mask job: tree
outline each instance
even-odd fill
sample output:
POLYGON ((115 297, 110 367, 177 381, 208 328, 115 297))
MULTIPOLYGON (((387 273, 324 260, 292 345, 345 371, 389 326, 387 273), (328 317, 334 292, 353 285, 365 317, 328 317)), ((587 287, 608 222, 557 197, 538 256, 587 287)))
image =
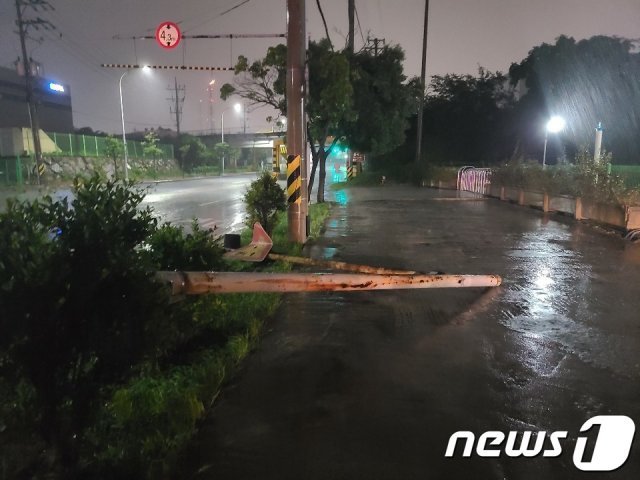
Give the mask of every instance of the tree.
MULTIPOLYGON (((309 73, 307 103, 307 138, 311 149, 312 163, 309 179, 309 192, 311 192, 317 170, 319 179, 317 193, 318 202, 324 202, 324 185, 326 174, 326 162, 336 143, 344 139, 350 148, 356 148, 364 153, 388 151, 402 142, 415 96, 415 82, 404 83, 406 79, 402 72, 403 53, 400 47, 385 47, 377 56, 369 51, 363 51, 353 56, 347 51, 334 51, 329 40, 323 39, 317 42, 311 42, 307 53, 309 73)), ((239 57, 235 70, 234 85, 226 84, 221 88, 221 97, 224 101, 232 95, 238 95, 249 100, 254 104, 269 105, 286 115, 285 89, 286 83, 286 46, 280 45, 269 49, 265 58, 250 64, 245 57, 239 57)))
POLYGON ((415 113, 420 92, 418 79, 413 79, 407 83, 403 70, 404 53, 399 46, 385 46, 376 56, 369 50, 358 51, 351 59, 351 74, 354 98, 354 106, 355 114, 352 121, 348 123, 345 132, 348 144, 353 150, 377 155, 387 153, 404 142, 410 114, 415 113))
MULTIPOLYGON (((545 122, 553 114, 562 115, 567 121, 562 148, 566 149, 567 156, 573 157, 580 145, 593 143, 594 129, 600 121, 606 129, 605 142, 607 148, 619 162, 637 162, 640 157, 640 141, 637 136, 640 123, 640 87, 637 82, 640 72, 640 53, 635 53, 633 41, 616 37, 596 36, 576 42, 573 38, 564 35, 557 38, 555 44, 544 44, 534 47, 522 62, 511 64, 509 75, 512 85, 526 89, 515 110, 513 121, 524 154, 535 154, 541 158, 545 122)), ((549 138, 550 147, 555 143, 549 138)))
POLYGON ((276 215, 278 211, 282 211, 286 209, 286 200, 284 191, 278 184, 275 178, 268 172, 263 172, 258 179, 251 183, 250 187, 244 197, 247 213, 246 225, 252 228, 255 222, 259 222, 267 233, 271 235, 275 222, 276 215))
POLYGON ((143 152, 145 157, 150 156, 153 160, 154 170, 157 175, 157 160, 159 156, 163 154, 162 149, 158 146, 159 140, 158 136, 155 131, 151 130, 144 136, 145 140, 142 142, 143 146, 143 152))
POLYGON ((197 166, 204 164, 211 157, 210 153, 204 143, 199 138, 186 134, 180 136, 180 144, 179 151, 181 155, 182 163, 182 168, 186 170, 190 170, 197 166))
POLYGON ((319 165, 319 174, 317 194, 317 202, 324 203, 324 187, 326 175, 326 162, 333 148, 343 135, 346 124, 354 118, 353 103, 353 88, 350 81, 350 70, 349 61, 346 53, 333 51, 330 42, 326 39, 319 42, 310 42, 308 54, 309 76, 309 88, 307 106, 307 138, 310 145, 312 157, 312 165, 309 181, 308 192, 312 191, 316 171, 319 165), (330 136, 334 137, 329 146, 325 145, 330 136))
POLYGON ((442 76, 433 76, 429 88, 429 93, 425 107, 425 119, 424 124, 427 142, 424 149, 432 158, 454 164, 468 164, 477 165, 494 163, 502 160, 510 154, 507 126, 512 100, 511 92, 507 87, 507 79, 503 74, 479 68, 477 76, 449 74, 442 76))
MULTIPOLYGON (((330 43, 326 40, 310 43, 308 52, 309 74, 309 90, 307 100, 307 139, 310 145, 312 154, 312 167, 309 184, 309 193, 312 189, 317 168, 320 164, 320 180, 318 190, 318 202, 324 202, 324 174, 326 160, 331 150, 331 146, 325 147, 328 135, 334 135, 333 144, 339 140, 339 125, 351 115, 351 97, 353 92, 349 80, 349 63, 344 53, 332 51, 330 43)), ((233 94, 249 100, 251 105, 268 105, 278 110, 281 115, 286 115, 286 45, 279 45, 269 48, 265 58, 249 64, 246 57, 240 56, 236 65, 234 85, 226 84, 221 88, 221 99, 226 100, 233 94)))
MULTIPOLYGON (((119 140, 115 138, 110 134, 105 140, 105 155, 111 159, 113 163, 114 171, 114 178, 118 178, 117 159, 121 157, 124 151, 123 143, 119 140)), ((127 167, 124 165, 123 169, 127 167)))
POLYGON ((225 166, 229 166, 232 162, 237 165, 237 161, 239 154, 239 149, 232 147, 228 143, 224 142, 220 142, 215 145, 213 151, 213 156, 214 160, 221 165, 224 158, 225 166))

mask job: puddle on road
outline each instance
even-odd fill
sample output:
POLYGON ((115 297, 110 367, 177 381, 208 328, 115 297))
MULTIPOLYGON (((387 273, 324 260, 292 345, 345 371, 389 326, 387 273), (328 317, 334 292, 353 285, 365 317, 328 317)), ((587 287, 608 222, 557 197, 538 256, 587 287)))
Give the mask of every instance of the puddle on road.
MULTIPOLYGON (((583 249, 571 248, 578 241, 571 231, 552 229, 536 231, 534 235, 524 235, 508 253, 510 271, 506 275, 509 280, 503 300, 504 308, 500 322, 505 326, 539 342, 560 345, 565 352, 574 354, 584 362, 603 368, 608 368, 618 373, 636 375, 640 372, 636 342, 631 338, 595 327, 603 320, 601 312, 593 311, 598 305, 598 288, 610 288, 593 270, 593 263, 584 258, 583 249)), ((538 358, 540 350, 534 342, 532 348, 522 350, 523 361, 538 358)))

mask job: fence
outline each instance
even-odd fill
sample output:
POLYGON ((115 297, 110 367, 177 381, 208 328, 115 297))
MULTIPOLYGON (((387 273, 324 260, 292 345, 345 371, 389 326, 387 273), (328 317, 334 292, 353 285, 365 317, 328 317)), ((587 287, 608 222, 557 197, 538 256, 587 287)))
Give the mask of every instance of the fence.
POLYGON ((640 165, 611 165, 611 173, 619 176, 623 178, 627 186, 630 187, 636 188, 640 187, 640 165))
MULTIPOLYGON (((55 154, 61 156, 106 157, 107 137, 102 137, 79 134, 47 133, 60 151, 55 154)), ((142 159, 147 158, 144 154, 144 147, 142 142, 130 140, 127 140, 128 157, 142 159)), ((162 157, 168 159, 174 158, 174 152, 173 145, 169 144, 160 144, 156 145, 162 150, 162 157)), ((117 138, 115 139, 122 144, 121 139, 117 138)))
POLYGON ((491 178, 491 169, 487 168, 478 168, 470 166, 464 166, 458 172, 457 185, 457 189, 483 194, 487 194, 490 186, 491 178))
POLYGON ((4 157, 0 159, 0 185, 22 185, 25 179, 24 176, 29 176, 31 169, 35 163, 30 157, 4 157))

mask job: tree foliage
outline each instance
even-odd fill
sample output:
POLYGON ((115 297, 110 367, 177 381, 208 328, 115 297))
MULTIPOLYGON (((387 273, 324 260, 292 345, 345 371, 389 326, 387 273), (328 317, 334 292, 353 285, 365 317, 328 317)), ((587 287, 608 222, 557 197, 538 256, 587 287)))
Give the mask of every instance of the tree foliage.
POLYGON ((398 46, 387 46, 381 50, 377 56, 373 56, 369 51, 364 50, 357 53, 351 58, 351 71, 354 115, 352 121, 348 122, 345 131, 348 145, 354 150, 377 155, 386 153, 404 142, 405 133, 409 126, 408 119, 415 110, 419 96, 418 82, 414 79, 408 83, 403 71, 404 51, 398 46))
POLYGON ((250 64, 245 56, 239 56, 234 71, 235 75, 234 84, 224 84, 221 88, 221 98, 225 101, 234 94, 249 100, 249 105, 268 105, 286 115, 286 100, 284 96, 286 87, 286 45, 280 44, 269 48, 265 57, 250 64))
MULTIPOLYGON (((114 177, 117 178, 118 176, 117 159, 123 155, 124 149, 123 143, 119 140, 115 138, 111 135, 110 135, 105 138, 105 155, 111 159, 113 163, 114 171, 114 177)), ((123 170, 125 167, 123 164, 123 170)))
POLYGON ((284 191, 278 184, 275 178, 268 172, 263 172, 250 186, 244 197, 245 205, 247 212, 246 225, 251 229, 255 222, 259 222, 267 233, 271 234, 274 226, 277 212, 286 210, 286 200, 284 191))
POLYGON ((155 131, 152 130, 145 134, 143 142, 142 141, 144 155, 150 157, 155 160, 163 153, 162 149, 158 145, 159 141, 159 137, 155 131))
POLYGON ((548 152, 554 157, 557 150, 571 158, 579 151, 581 145, 592 144, 595 128, 601 121, 605 129, 605 146, 619 162, 638 162, 640 158, 640 141, 637 136, 640 125, 640 87, 636 79, 640 76, 640 53, 636 52, 632 41, 616 37, 596 36, 579 41, 563 35, 557 38, 555 44, 544 44, 534 47, 523 61, 511 65, 509 76, 512 84, 527 91, 518 103, 513 120, 522 149, 523 155, 541 156, 545 122, 552 114, 561 115, 566 121, 566 130, 557 138, 550 139, 550 146, 559 145, 548 152))
MULTIPOLYGON (((327 39, 309 43, 307 59, 309 72, 306 110, 307 114, 307 136, 312 155, 309 192, 312 188, 318 170, 318 202, 324 201, 324 185, 326 173, 326 161, 336 143, 342 139, 350 140, 366 151, 387 151, 402 141, 407 117, 411 108, 412 88, 404 83, 405 79, 402 73, 403 52, 399 47, 387 47, 376 57, 369 51, 360 52, 356 57, 352 57, 345 51, 335 51, 327 39), (389 122, 382 121, 385 112, 389 122), (326 140, 333 138, 328 145, 326 140)), ((221 98, 227 100, 232 94, 248 99, 254 104, 269 105, 286 116, 286 46, 280 45, 269 49, 265 58, 250 64, 245 57, 239 57, 235 70, 234 84, 225 84, 221 90, 221 98)))
POLYGON ((100 389, 103 385, 120 380, 127 370, 155 350, 147 333, 154 327, 149 321, 160 309, 161 291, 151 278, 153 267, 141 246, 156 227, 156 221, 148 209, 137 209, 144 194, 130 190, 124 185, 111 182, 103 184, 96 177, 83 185, 76 185, 74 202, 55 202, 49 197, 31 204, 9 203, 7 211, 0 216, 0 249, 3 253, 0 263, 0 308, 1 312, 0 361, 1 377, 12 385, 24 384, 32 392, 30 406, 32 420, 63 465, 74 465, 78 453, 76 435, 91 421, 100 389))
POLYGON ((183 169, 188 171, 193 169, 193 168, 207 163, 207 161, 212 157, 211 153, 200 139, 192 135, 185 134, 180 136, 180 144, 179 151, 183 169))
POLYGON ((425 148, 428 157, 435 158, 448 163, 478 165, 491 163, 499 159, 503 159, 511 153, 508 148, 508 119, 513 98, 507 87, 507 78, 502 74, 480 68, 477 75, 462 75, 450 74, 442 76, 437 75, 432 77, 425 107, 425 117, 424 124, 426 141, 425 148))

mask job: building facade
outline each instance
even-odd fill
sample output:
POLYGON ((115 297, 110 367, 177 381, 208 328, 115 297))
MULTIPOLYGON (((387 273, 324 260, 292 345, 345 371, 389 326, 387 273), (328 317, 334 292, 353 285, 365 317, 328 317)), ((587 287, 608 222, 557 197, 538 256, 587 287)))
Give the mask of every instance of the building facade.
MULTIPOLYGON (((34 86, 34 94, 37 106, 40 129, 46 132, 67 133, 72 133, 74 130, 70 89, 68 85, 64 85, 41 76, 34 76, 33 80, 34 86)), ((19 74, 14 70, 0 67, 0 128, 31 127, 26 96, 25 77, 19 74)))

